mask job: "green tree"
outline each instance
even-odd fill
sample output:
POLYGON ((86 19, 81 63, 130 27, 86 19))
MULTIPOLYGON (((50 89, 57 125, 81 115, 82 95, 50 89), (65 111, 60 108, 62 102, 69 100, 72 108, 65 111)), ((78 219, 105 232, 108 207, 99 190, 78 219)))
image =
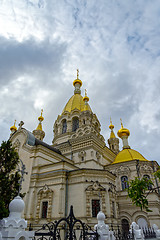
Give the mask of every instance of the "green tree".
POLYGON ((3 217, 8 217, 9 211, 9 204, 14 197, 18 194, 19 186, 19 182, 20 176, 18 172, 17 167, 19 161, 19 157, 17 152, 15 150, 10 141, 9 140, 7 141, 3 141, 0 147, 0 219, 5 218, 3 217))
POLYGON ((158 169, 154 174, 159 180, 160 182, 160 166, 158 169))
POLYGON ((144 177, 141 179, 140 179, 137 177, 135 177, 135 179, 130 181, 128 189, 127 188, 128 195, 134 205, 138 206, 142 211, 143 209, 146 210, 148 212, 150 212, 151 211, 148 206, 148 202, 147 197, 150 192, 152 189, 153 182, 151 180, 144 177))

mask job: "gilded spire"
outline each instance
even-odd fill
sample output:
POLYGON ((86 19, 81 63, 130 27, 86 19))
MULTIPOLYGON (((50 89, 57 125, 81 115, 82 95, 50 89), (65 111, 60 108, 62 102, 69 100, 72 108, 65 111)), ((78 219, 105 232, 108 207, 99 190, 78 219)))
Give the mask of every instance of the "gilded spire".
POLYGON ((79 79, 79 69, 77 69, 77 79, 79 79))
POLYGON ((85 88, 85 96, 83 98, 84 103, 85 101, 84 111, 90 110, 89 109, 89 104, 88 106, 89 97, 87 95, 87 90, 85 88))
POLYGON ((114 127, 114 125, 112 123, 111 116, 110 118, 110 123, 109 128, 111 129, 110 138, 115 138, 115 135, 113 131, 114 127))
POLYGON ((85 103, 89 101, 89 97, 87 95, 87 90, 85 88, 85 97, 84 95, 83 100, 85 103))
POLYGON ((111 131, 110 136, 110 138, 108 140, 109 147, 116 155, 119 151, 119 139, 117 138, 116 137, 113 130, 114 129, 114 125, 112 123, 111 116, 110 118, 110 123, 109 127, 111 131))
POLYGON ((122 129, 123 127, 122 119, 120 117, 121 127, 122 129))
POLYGON ((33 135, 38 139, 42 141, 43 141, 44 136, 45 138, 45 133, 42 129, 42 122, 44 119, 43 115, 42 117, 43 111, 43 109, 41 109, 41 115, 38 117, 39 123, 36 129, 34 130, 33 131, 33 135))
POLYGON ((14 125, 10 127, 11 132, 13 132, 17 131, 17 127, 15 126, 16 122, 16 119, 14 122, 14 125))
POLYGON ((79 69, 77 69, 77 80, 76 78, 73 82, 73 86, 75 87, 74 94, 81 94, 80 86, 81 87, 82 86, 82 82, 79 78, 79 69))
POLYGON ((44 119, 42 115, 43 111, 43 109, 41 109, 41 115, 42 116, 38 117, 39 123, 37 128, 35 129, 37 130, 41 130, 42 132, 42 122, 44 119))
POLYGON ((43 109, 41 109, 41 116, 37 119, 42 122, 44 119, 42 115, 43 113, 43 109))

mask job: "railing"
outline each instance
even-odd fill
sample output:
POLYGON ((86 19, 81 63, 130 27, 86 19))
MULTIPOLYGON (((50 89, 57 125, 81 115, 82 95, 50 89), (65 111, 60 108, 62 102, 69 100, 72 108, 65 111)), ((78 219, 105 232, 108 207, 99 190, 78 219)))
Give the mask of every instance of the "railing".
MULTIPOLYGON (((98 233, 95 231, 91 229, 91 227, 84 223, 79 219, 75 218, 73 211, 73 206, 71 206, 69 216, 66 218, 61 218, 60 220, 42 225, 42 227, 35 231, 35 235, 34 240, 98 240, 98 233)), ((32 226, 30 224, 29 230, 32 230, 32 226)))
MULTIPOLYGON (((79 219, 75 218, 73 211, 73 207, 71 205, 69 217, 65 218, 61 218, 60 220, 44 224, 37 230, 36 230, 38 225, 37 224, 35 229, 30 224, 29 230, 35 230, 35 235, 34 239, 32 240, 98 240, 98 235, 97 231, 92 230, 92 228, 88 225, 84 223, 79 219)), ((116 240, 126 240, 128 239, 133 240, 134 238, 134 233, 133 229, 129 229, 129 225, 120 225, 110 224, 109 227, 110 232, 113 232, 113 234, 116 240)), ((156 234, 153 228, 149 227, 150 228, 143 228, 142 230, 144 235, 144 239, 156 239, 156 234)))
MULTIPOLYGON (((124 231, 122 225, 112 225, 111 223, 110 228, 110 230, 113 231, 114 237, 115 235, 116 240, 123 240, 130 239, 134 239, 134 235, 133 228, 131 231, 128 227, 128 230, 124 231)), ((146 228, 141 228, 143 232, 144 236, 144 239, 156 239, 156 234, 153 228, 154 227, 144 227, 146 228)), ((127 227, 126 228, 127 230, 127 227)))

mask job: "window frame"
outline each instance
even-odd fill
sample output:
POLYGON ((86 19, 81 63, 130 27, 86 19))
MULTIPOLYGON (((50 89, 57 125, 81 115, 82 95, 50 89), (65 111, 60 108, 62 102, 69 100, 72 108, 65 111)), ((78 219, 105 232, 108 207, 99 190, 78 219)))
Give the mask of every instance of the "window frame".
POLYGON ((76 131, 79 127, 79 118, 77 117, 73 117, 72 120, 72 132, 76 132, 76 131))
POLYGON ((98 199, 92 199, 91 201, 92 209, 91 207, 92 211, 92 217, 97 217, 97 215, 101 209, 100 202, 100 200, 98 199), (94 205, 92 204, 97 203, 94 205))
POLYGON ((128 181, 128 177, 125 175, 126 176, 121 176, 121 184, 122 190, 124 190, 128 188, 129 186, 127 182, 128 181), (126 179, 125 180, 125 178, 126 178, 126 179))
POLYGON ((48 201, 42 201, 41 217, 42 219, 46 219, 48 214, 48 201), (46 204, 46 206, 44 206, 46 204), (47 208, 45 209, 45 207, 47 208), (47 203, 47 204, 46 204, 47 203))

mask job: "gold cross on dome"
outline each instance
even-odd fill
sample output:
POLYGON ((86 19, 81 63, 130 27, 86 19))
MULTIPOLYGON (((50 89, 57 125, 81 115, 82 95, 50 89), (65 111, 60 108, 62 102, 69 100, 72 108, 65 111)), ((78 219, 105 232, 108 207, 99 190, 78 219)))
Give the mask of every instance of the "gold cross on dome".
POLYGON ((79 77, 79 69, 77 69, 77 80, 79 77))
POLYGON ((122 129, 123 127, 122 119, 120 117, 121 125, 122 129))

